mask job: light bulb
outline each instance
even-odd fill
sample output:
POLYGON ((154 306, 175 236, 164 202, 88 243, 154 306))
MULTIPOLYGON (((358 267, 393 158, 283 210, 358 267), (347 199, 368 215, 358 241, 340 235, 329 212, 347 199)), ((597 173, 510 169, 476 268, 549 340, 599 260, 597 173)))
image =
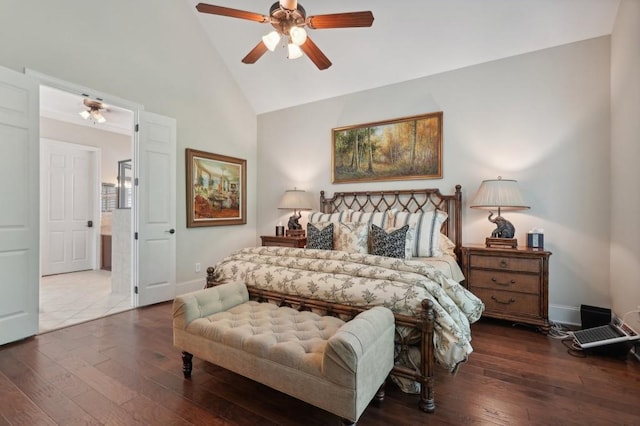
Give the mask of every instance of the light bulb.
POLYGON ((263 42, 265 45, 270 51, 274 51, 278 44, 281 38, 279 33, 275 31, 273 31, 268 34, 262 37, 263 42))
POLYGON ((288 46, 288 58, 291 59, 296 59, 302 56, 303 53, 299 46, 293 43, 289 43, 288 46))
POLYGON ((292 42, 297 45, 300 46, 306 42, 307 38, 307 34, 304 28, 303 28, 295 26, 291 28, 289 32, 291 39, 292 42))
POLYGON ((82 118, 86 120, 90 117, 90 113, 87 111, 81 111, 79 114, 82 118))

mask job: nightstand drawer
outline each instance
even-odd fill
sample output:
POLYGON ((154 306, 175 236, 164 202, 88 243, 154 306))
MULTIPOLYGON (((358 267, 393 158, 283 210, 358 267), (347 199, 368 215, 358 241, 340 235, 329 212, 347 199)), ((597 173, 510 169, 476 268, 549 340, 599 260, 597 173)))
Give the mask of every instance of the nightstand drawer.
POLYGON ((486 270, 471 269, 469 275, 469 279, 473 286, 500 290, 515 291, 525 293, 530 293, 538 295, 540 291, 540 277, 537 275, 532 275, 520 273, 506 272, 486 270))
POLYGON ((275 236, 261 236, 262 246, 276 246, 281 247, 304 248, 306 245, 306 237, 275 236))
POLYGON ((490 256, 473 254, 469 256, 469 266, 472 268, 485 268, 500 269, 512 271, 520 271, 525 272, 540 273, 541 267, 541 263, 538 259, 517 257, 501 256, 492 255, 490 256))
POLYGON ((521 315, 540 316, 540 297, 537 295, 495 290, 489 289, 472 287, 471 291, 484 301, 486 314, 495 313, 508 313, 521 315))

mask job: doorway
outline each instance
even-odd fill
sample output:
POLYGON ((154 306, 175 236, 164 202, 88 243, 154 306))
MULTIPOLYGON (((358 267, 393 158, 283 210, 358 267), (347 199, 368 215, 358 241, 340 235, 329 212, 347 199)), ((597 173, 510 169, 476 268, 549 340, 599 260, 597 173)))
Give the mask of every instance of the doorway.
POLYGON ((125 184, 119 178, 119 164, 133 156, 133 135, 134 115, 132 111, 103 103, 99 100, 86 101, 88 95, 78 95, 56 88, 40 85, 41 183, 41 263, 39 325, 40 333, 94 319, 134 307, 132 266, 133 222, 131 204, 118 203, 118 189, 125 184), (88 106, 100 101, 100 120, 95 119, 88 106), (55 162, 48 147, 53 145, 57 166, 66 165, 51 172, 51 164, 55 162), (93 165, 93 169, 77 167, 85 163, 93 165), (85 188, 90 196, 78 195, 85 188))

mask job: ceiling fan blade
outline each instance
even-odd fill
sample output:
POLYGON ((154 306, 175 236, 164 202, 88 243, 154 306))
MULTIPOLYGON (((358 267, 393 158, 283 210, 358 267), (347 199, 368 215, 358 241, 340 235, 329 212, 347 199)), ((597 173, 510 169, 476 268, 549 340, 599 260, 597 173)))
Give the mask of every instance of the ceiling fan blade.
POLYGON ((242 60, 243 63, 248 64, 252 64, 256 62, 268 49, 264 42, 260 41, 242 60))
POLYGON ((306 42, 300 46, 301 49, 318 68, 318 69, 323 70, 329 68, 332 64, 331 62, 317 46, 308 36, 306 42))
POLYGON ((268 17, 257 13, 251 12, 235 9, 219 6, 211 5, 203 3, 196 4, 196 8, 199 12, 236 18, 259 22, 262 23, 270 21, 268 17))
POLYGON ((371 11, 363 11, 359 12, 353 12, 332 14, 318 15, 308 17, 306 21, 308 26, 313 29, 345 28, 350 27, 371 27, 374 20, 374 17, 371 11))

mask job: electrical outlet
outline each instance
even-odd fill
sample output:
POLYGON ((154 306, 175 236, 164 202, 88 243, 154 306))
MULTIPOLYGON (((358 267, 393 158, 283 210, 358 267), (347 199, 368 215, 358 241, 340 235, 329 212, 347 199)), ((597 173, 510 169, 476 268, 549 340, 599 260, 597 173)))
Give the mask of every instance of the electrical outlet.
POLYGON ((197 273, 201 271, 201 264, 199 263, 195 263, 195 272, 197 273))

